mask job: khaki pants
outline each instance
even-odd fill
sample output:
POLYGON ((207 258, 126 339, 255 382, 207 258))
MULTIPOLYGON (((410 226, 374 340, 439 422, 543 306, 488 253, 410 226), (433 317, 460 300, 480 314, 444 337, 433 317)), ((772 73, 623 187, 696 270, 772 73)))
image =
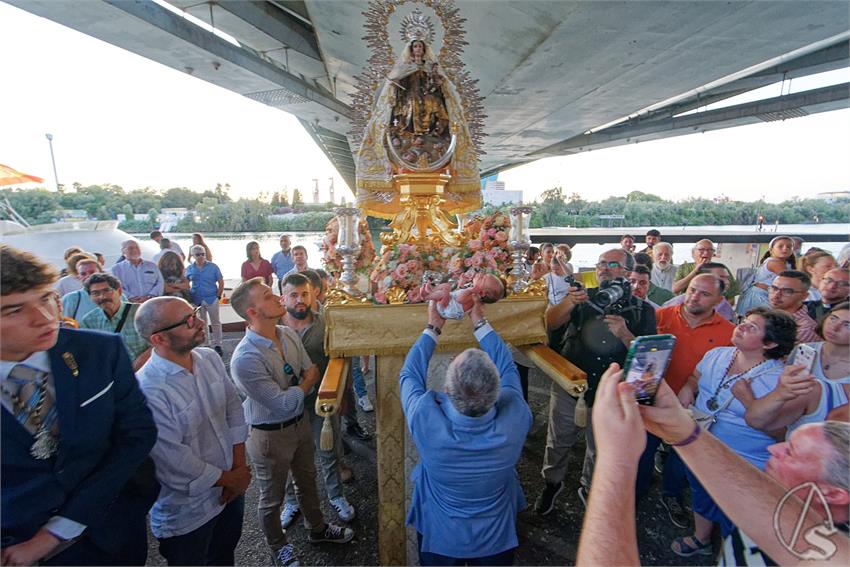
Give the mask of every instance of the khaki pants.
POLYGON ((201 302, 201 310, 199 314, 202 319, 206 321, 208 317, 212 332, 208 339, 209 344, 213 347, 222 345, 222 324, 220 318, 220 306, 217 300, 211 303, 201 302))
POLYGON ((291 470, 299 489, 297 494, 300 508, 303 513, 308 529, 322 528, 325 524, 320 508, 316 485, 316 470, 314 460, 314 443, 309 416, 304 416, 300 421, 282 430, 268 431, 252 428, 247 442, 247 451, 252 461, 260 494, 258 503, 259 521, 269 547, 275 552, 287 543, 280 522, 280 510, 284 499, 287 476, 291 470))
POLYGON ((542 471, 542 475, 545 481, 553 484, 562 481, 566 475, 571 449, 580 436, 584 433, 587 446, 585 454, 581 483, 585 488, 589 487, 592 476, 595 453, 591 424, 591 408, 588 408, 587 422, 589 427, 584 428, 578 427, 575 423, 575 412, 577 400, 568 394, 559 386, 553 382, 550 389, 549 415, 547 436, 542 471))

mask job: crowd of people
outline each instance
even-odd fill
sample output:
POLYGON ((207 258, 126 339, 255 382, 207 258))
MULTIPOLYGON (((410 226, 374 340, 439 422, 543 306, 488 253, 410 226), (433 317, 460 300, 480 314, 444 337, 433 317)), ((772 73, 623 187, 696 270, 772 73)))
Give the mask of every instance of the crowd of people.
MULTIPOLYGON (((225 282, 202 235, 195 234, 187 256, 178 244, 156 231, 150 236, 161 248, 154 261, 144 260, 137 240, 124 241, 120 261, 108 268, 92 253, 69 247, 65 277, 29 253, 3 245, 0 275, 0 377, 3 410, 2 515, 2 565, 144 564, 147 556, 147 521, 169 565, 232 565, 243 527, 245 491, 252 482, 258 488, 258 522, 274 564, 296 565, 299 553, 285 535, 301 515, 309 543, 348 543, 355 535, 350 523, 357 515, 343 488, 353 475, 344 462, 341 433, 368 441, 355 412, 373 410, 363 379, 369 358, 352 358, 352 385, 345 393, 346 414, 330 418, 334 446, 322 448, 323 418, 315 413, 317 386, 327 366, 323 301, 333 275, 307 267, 307 250, 282 234, 279 251, 266 261, 256 241, 247 243, 241 281, 228 300, 247 327, 226 368, 219 311, 225 282), (326 518, 319 503, 326 497, 337 518, 326 518)), ((682 557, 720 553, 727 564, 783 563, 799 551, 782 545, 769 525, 788 490, 810 481, 824 497, 805 509, 797 498, 782 510, 846 532, 850 492, 847 456, 850 451, 850 288, 847 259, 814 248, 803 254, 792 238, 775 237, 754 276, 738 282, 707 238, 693 245, 692 262, 674 266, 672 246, 652 229, 638 253, 631 234, 600 255, 594 269, 597 287, 584 287, 567 245, 542 244, 529 250, 526 260, 531 277, 546 279, 549 304, 545 314, 549 347, 587 374, 587 389, 577 397, 552 382, 540 489, 532 510, 541 517, 551 514, 564 490, 571 455, 585 446, 578 498, 587 509, 577 559, 580 564, 637 564, 634 511, 648 501, 653 474, 661 476, 661 504, 681 536, 670 541, 671 550, 682 557), (636 337, 668 333, 678 338, 654 405, 637 407, 633 386, 620 382, 629 347, 636 337), (723 541, 716 550, 715 528, 723 541)), ((463 294, 436 287, 428 309, 428 324, 409 350, 399 377, 401 405, 419 456, 407 522, 417 531, 420 565, 503 565, 513 563, 517 540, 516 517, 527 504, 515 470, 534 419, 528 403, 528 360, 504 343, 486 317, 485 306, 503 296, 502 282, 481 276, 463 294), (426 389, 427 370, 447 318, 469 317, 479 348, 466 349, 450 362, 441 392, 426 389)), ((848 539, 838 534, 835 547, 847 559, 848 539)), ((777 521, 783 526, 794 524, 783 512, 777 521)))

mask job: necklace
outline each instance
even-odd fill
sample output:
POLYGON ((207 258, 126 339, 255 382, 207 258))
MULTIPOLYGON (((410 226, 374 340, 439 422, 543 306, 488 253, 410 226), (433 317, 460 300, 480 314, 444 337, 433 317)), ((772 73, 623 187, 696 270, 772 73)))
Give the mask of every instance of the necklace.
POLYGON ((24 424, 31 419, 36 430, 35 439, 29 450, 32 457, 41 460, 50 458, 55 454, 58 448, 58 440, 47 428, 41 414, 45 402, 47 385, 47 374, 43 374, 38 382, 37 389, 38 397, 34 409, 28 409, 18 394, 3 387, 2 389, 12 402, 16 415, 22 410, 26 412, 27 418, 24 424))
MULTIPOLYGON (((718 410, 720 406, 717 400, 721 390, 729 389, 737 380, 743 377, 761 365, 767 362, 769 359, 764 359, 739 374, 733 375, 725 379, 721 379, 712 396, 707 402, 708 409, 713 412, 718 410)), ((728 376, 737 359, 740 352, 737 348, 732 358, 723 375, 724 377, 728 376)))
POLYGON ((833 357, 829 355, 825 349, 822 349, 820 354, 821 360, 821 365, 824 371, 829 371, 833 365, 842 364, 847 366, 850 360, 838 358, 837 360, 828 360, 833 357))

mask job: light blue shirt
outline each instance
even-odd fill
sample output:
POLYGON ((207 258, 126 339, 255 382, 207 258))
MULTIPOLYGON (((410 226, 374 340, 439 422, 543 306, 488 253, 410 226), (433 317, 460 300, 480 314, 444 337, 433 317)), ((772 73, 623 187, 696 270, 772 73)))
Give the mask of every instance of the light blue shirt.
POLYGON ((422 551, 454 557, 481 557, 495 554, 517 547, 516 521, 517 513, 526 507, 526 501, 515 469, 532 422, 531 412, 523 398, 518 373, 507 346, 488 324, 474 333, 481 347, 495 363, 500 375, 500 391, 495 405, 486 414, 476 417, 465 416, 455 409, 447 394, 426 389, 427 367, 436 345, 436 335, 428 329, 421 335, 408 354, 400 376, 400 394, 403 410, 420 459, 412 473, 414 490, 407 522, 422 534, 422 551))
POLYGON ((294 268, 294 262, 291 250, 288 254, 284 254, 282 250, 274 254, 271 259, 271 264, 276 275, 281 282, 286 274, 294 268))
POLYGON ((303 413, 304 405, 304 394, 301 388, 297 387, 293 377, 300 378, 305 370, 309 369, 313 364, 297 333, 286 326, 277 326, 277 334, 283 356, 270 340, 249 329, 234 351, 231 361, 231 373, 240 391, 246 397, 243 405, 247 422, 252 425, 280 423, 297 417, 303 413), (285 363, 289 364, 293 371, 291 375, 285 372, 285 363))
POLYGON ((122 284, 123 291, 129 298, 145 296, 162 296, 164 288, 164 279, 156 264, 147 260, 142 260, 136 267, 128 259, 113 266, 111 272, 122 284))
POLYGON ((158 430, 157 441, 151 453, 161 487, 160 494, 150 513, 152 533, 158 538, 174 537, 191 532, 218 515, 224 507, 219 500, 223 489, 214 485, 224 471, 233 467, 233 446, 245 442, 248 432, 240 399, 219 355, 209 348, 197 348, 192 351, 193 372, 161 357, 154 350, 150 359, 137 374, 140 386, 146 396, 158 430))
MULTIPOLYGON (((712 434, 753 465, 762 470, 770 456, 766 448, 776 442, 772 437, 748 425, 744 417, 746 409, 740 401, 732 395, 731 386, 738 380, 733 380, 728 387, 720 387, 716 400, 721 408, 731 396, 731 402, 717 414, 717 421, 711 428, 712 434)), ((724 372, 728 367, 736 350, 736 347, 720 347, 709 350, 695 368, 700 374, 698 385, 699 391, 694 406, 703 413, 714 413, 707 406, 709 399, 714 396, 719 386, 733 376, 725 376, 724 372)), ((743 375, 740 379, 750 379, 750 384, 755 398, 761 398, 775 389, 785 365, 780 360, 770 359, 743 375)))
MULTIPOLYGON (((47 351, 40 351, 32 354, 26 359, 21 362, 0 360, 0 384, 6 381, 13 368, 19 364, 48 373, 47 391, 54 400, 56 395, 54 383, 47 351)), ((81 535, 87 526, 77 522, 61 516, 52 516, 44 526, 51 534, 62 540, 69 540, 81 535)), ((5 396, 1 396, 3 408, 14 415, 14 410, 5 396)))
MULTIPOLYGON (((62 298, 62 305, 63 315, 79 321, 87 314, 98 307, 91 299, 88 293, 83 289, 67 293, 62 298)), ((122 291, 121 298, 122 303, 128 302, 126 295, 122 291)))
POLYGON ((222 274, 218 266, 211 262, 205 262, 203 268, 194 263, 187 267, 185 273, 191 284, 190 290, 193 303, 196 305, 203 303, 211 304, 218 301, 218 289, 217 282, 223 278, 222 274))

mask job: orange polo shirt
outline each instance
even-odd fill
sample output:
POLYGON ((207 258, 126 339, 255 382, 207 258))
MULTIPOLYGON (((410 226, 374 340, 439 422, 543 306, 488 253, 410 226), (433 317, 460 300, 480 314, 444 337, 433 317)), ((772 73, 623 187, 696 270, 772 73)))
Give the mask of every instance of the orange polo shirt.
POLYGON ((731 339, 735 326, 723 317, 714 312, 711 318, 692 329, 681 313, 684 305, 678 305, 661 308, 656 311, 657 328, 658 334, 671 334, 676 336, 677 340, 665 378, 669 385, 677 394, 693 372, 697 364, 710 349, 723 346, 731 346, 731 339))

